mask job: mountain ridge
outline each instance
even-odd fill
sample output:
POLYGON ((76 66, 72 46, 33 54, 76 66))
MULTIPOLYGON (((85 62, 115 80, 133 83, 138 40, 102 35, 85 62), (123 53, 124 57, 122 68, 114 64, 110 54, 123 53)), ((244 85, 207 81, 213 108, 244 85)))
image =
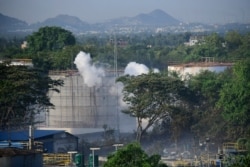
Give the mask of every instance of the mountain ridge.
POLYGON ((5 24, 1 26, 3 30, 8 31, 10 27, 16 27, 12 25, 22 25, 22 28, 30 29, 38 29, 39 27, 46 26, 59 26, 75 32, 91 30, 92 29, 96 29, 101 26, 105 27, 109 27, 115 25, 122 25, 120 26, 128 25, 145 26, 143 25, 152 26, 165 25, 167 26, 172 25, 176 25, 180 23, 181 22, 169 15, 163 11, 159 9, 158 9, 146 14, 139 14, 133 17, 124 17, 112 19, 108 21, 99 23, 95 23, 91 24, 86 21, 83 21, 77 17, 64 14, 61 14, 51 18, 48 18, 42 22, 39 22, 28 25, 26 22, 18 19, 9 17, 4 15, 0 13, 0 22, 5 24))
POLYGON ((232 28, 241 30, 242 31, 248 31, 249 24, 240 24, 236 23, 229 25, 230 24, 222 25, 210 25, 199 23, 185 23, 178 20, 168 14, 160 9, 156 9, 151 12, 147 13, 142 13, 137 15, 133 17, 123 17, 107 20, 105 22, 91 23, 86 22, 88 21, 83 21, 77 17, 63 14, 58 15, 52 18, 49 18, 44 21, 31 24, 27 24, 26 22, 12 17, 6 16, 0 13, 0 36, 16 35, 20 35, 24 36, 38 30, 40 27, 49 26, 58 26, 70 31, 75 34, 92 33, 106 33, 113 32, 119 30, 120 33, 143 32, 189 32, 194 32, 217 31, 225 31, 232 28))
POLYGON ((0 30, 4 30, 7 29, 11 31, 12 30, 13 30, 18 27, 26 28, 29 25, 26 22, 15 18, 4 15, 0 13, 0 30))

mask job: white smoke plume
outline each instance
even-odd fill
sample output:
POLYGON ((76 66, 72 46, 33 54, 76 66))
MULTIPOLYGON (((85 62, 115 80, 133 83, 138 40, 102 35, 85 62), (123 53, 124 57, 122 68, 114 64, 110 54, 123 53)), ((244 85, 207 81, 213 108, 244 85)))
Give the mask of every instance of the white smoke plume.
MULTIPOLYGON (((124 71, 125 76, 127 74, 133 76, 131 75, 137 76, 143 74, 145 74, 149 73, 149 68, 143 64, 141 64, 134 62, 130 62, 126 67, 124 71)), ((153 69, 153 72, 157 73, 160 71, 157 69, 153 69)))
POLYGON ((143 74, 147 74, 149 71, 148 67, 143 64, 139 64, 135 62, 130 62, 126 67, 124 71, 125 76, 127 74, 132 76, 133 75, 135 76, 143 74))
MULTIPOLYGON (((135 62, 130 62, 126 67, 124 71, 125 76, 127 74, 133 76, 131 75, 137 76, 142 74, 146 74, 149 73, 149 68, 143 64, 139 64, 135 62)), ((126 108, 129 106, 121 99, 123 98, 122 89, 120 91, 119 102, 120 100, 120 105, 124 107, 122 108, 126 108)), ((142 126, 145 127, 148 123, 148 119, 143 119, 142 122, 142 126)), ((157 69, 153 69, 153 72, 156 73, 161 72, 157 69)), ((151 131, 153 129, 151 128, 147 130, 151 131)))
POLYGON ((91 54, 80 51, 76 57, 74 63, 76 66, 78 70, 82 76, 84 80, 84 83, 89 87, 97 86, 98 88, 101 84, 101 80, 102 81, 101 77, 105 76, 105 73, 103 69, 102 68, 98 68, 93 64, 92 64, 90 55, 91 54))
MULTIPOLYGON (((124 75, 139 76, 137 75, 145 74, 149 73, 149 68, 143 64, 140 64, 135 62, 132 62, 128 63, 124 71, 124 75)), ((116 83, 116 87, 112 87, 110 91, 111 94, 117 94, 119 101, 120 107, 124 109, 128 107, 128 105, 123 101, 123 97, 122 90, 124 86, 123 84, 119 82, 120 83, 116 83)), ((153 72, 159 72, 159 70, 157 69, 153 69, 153 72)))
MULTIPOLYGON (((145 74, 149 72, 148 66, 147 68, 145 65, 136 63, 137 62, 130 62, 126 67, 124 71, 124 75, 128 75, 126 74, 133 76, 131 75, 137 76, 142 74, 145 73, 145 74)), ((119 106, 121 109, 125 109, 129 106, 123 101, 123 95, 122 90, 124 86, 121 82, 119 82, 110 89, 110 93, 113 95, 119 96, 118 97, 119 106)))

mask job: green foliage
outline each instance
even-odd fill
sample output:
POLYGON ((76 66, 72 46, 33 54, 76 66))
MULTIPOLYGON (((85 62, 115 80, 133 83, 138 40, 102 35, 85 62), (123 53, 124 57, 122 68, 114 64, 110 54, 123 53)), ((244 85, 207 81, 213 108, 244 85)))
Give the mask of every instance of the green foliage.
POLYGON ((68 46, 63 49, 59 51, 49 52, 39 52, 33 55, 33 63, 35 67, 40 68, 47 71, 50 70, 61 70, 74 69, 76 68, 73 62, 78 53, 82 50, 86 50, 86 52, 91 49, 76 45, 74 46, 68 46))
POLYGON ((168 56, 170 62, 175 62, 176 64, 176 62, 180 63, 184 61, 188 54, 188 48, 183 45, 181 45, 177 47, 170 52, 169 53, 167 56, 168 56))
POLYGON ((27 37, 28 46, 28 50, 33 53, 40 51, 54 51, 63 49, 65 46, 70 45, 74 45, 75 43, 75 38, 72 34, 72 33, 59 27, 43 27, 39 29, 38 32, 35 32, 31 35, 27 37))
POLYGON ((123 99, 129 106, 128 110, 124 111, 123 112, 128 114, 136 118, 138 123, 137 132, 137 138, 136 136, 137 141, 140 141, 142 136, 147 130, 150 127, 155 123, 159 122, 167 118, 167 117, 171 117, 171 113, 179 109, 180 106, 186 104, 185 101, 189 95, 187 89, 182 81, 178 78, 173 76, 168 76, 167 74, 155 73, 151 72, 148 74, 144 74, 137 76, 123 76, 117 79, 118 82, 122 82, 124 85, 123 91, 124 97, 123 99), (143 128, 142 123, 143 119, 147 120, 147 124, 143 128))
POLYGON ((210 35, 205 38, 205 42, 204 43, 206 46, 206 51, 204 56, 213 57, 218 57, 222 56, 224 48, 223 50, 223 42, 224 42, 220 36, 218 34, 214 33, 210 35))
POLYGON ((227 43, 227 49, 230 51, 234 50, 239 48, 242 43, 242 38, 240 34, 238 32, 234 31, 232 31, 228 32, 225 36, 225 39, 227 43))
MULTIPOLYGON (((215 61, 233 61, 244 58, 250 57, 250 48, 249 37, 250 33, 242 34, 232 31, 230 31, 223 36, 215 33, 209 34, 193 34, 189 33, 179 34, 160 33, 154 34, 149 34, 145 33, 135 34, 117 35, 118 67, 122 68, 126 66, 129 62, 134 61, 144 64, 150 68, 156 67, 159 69, 166 69, 166 67, 169 63, 178 62, 180 63, 185 62, 197 62, 202 60, 202 57, 207 57, 207 56, 215 58, 215 61), (188 41, 190 37, 196 35, 205 37, 197 44, 193 46, 186 46, 182 44, 188 41)), ((0 39, 0 57, 5 58, 32 58, 37 57, 38 50, 40 54, 48 54, 45 59, 50 59, 53 69, 66 69, 72 66, 69 60, 81 51, 90 53, 94 61, 98 61, 108 66, 112 66, 114 62, 114 37, 103 33, 101 36, 93 35, 87 35, 77 36, 77 44, 71 33, 58 27, 43 27, 38 31, 27 37, 27 39, 29 46, 28 50, 24 51, 20 49, 21 40, 15 39, 9 41, 0 39), (81 49, 76 52, 68 52, 70 47, 81 49)))
POLYGON ((228 137, 224 134, 228 132, 225 128, 226 123, 222 117, 220 111, 215 108, 215 106, 220 97, 219 98, 219 93, 225 83, 228 83, 232 77, 230 68, 224 71, 225 72, 217 73, 206 70, 207 71, 202 71, 198 74, 194 76, 190 76, 189 82, 188 83, 189 87, 196 95, 197 104, 191 114, 192 122, 190 126, 192 131, 197 137, 206 136, 213 136, 216 140, 228 137))
POLYGON ((0 74, 1 72, 0 81, 0 115, 1 121, 0 123, 1 129, 16 127, 20 127, 24 126, 28 123, 33 123, 33 117, 35 112, 45 111, 45 109, 49 107, 53 107, 47 94, 48 90, 59 91, 54 87, 63 83, 58 80, 52 80, 42 71, 24 66, 12 66, 5 64, 0 64, 0 74))
POLYGON ((11 40, 6 40, 8 39, 2 38, 0 36, 0 59, 8 59, 12 58, 13 55, 17 55, 17 57, 20 57, 21 54, 23 54, 23 52, 20 47, 21 43, 22 43, 22 39, 19 39, 15 38, 11 40))
POLYGON ((27 37, 28 47, 25 51, 25 56, 30 55, 27 57, 32 58, 34 66, 41 69, 48 71, 54 69, 58 70, 62 69, 64 70, 70 68, 72 68, 73 61, 76 54, 76 52, 69 46, 71 46, 75 45, 76 41, 74 35, 73 37, 72 33, 59 27, 42 27, 36 32, 35 32, 27 37), (75 54, 74 56, 72 55, 75 54))
POLYGON ((203 106, 205 102, 206 103, 207 103, 206 107, 210 106, 215 104, 219 98, 219 92, 221 89, 224 83, 228 82, 231 78, 230 75, 229 70, 222 73, 218 73, 206 70, 204 71, 202 71, 198 74, 194 76, 191 76, 190 80, 189 81, 189 86, 193 91, 197 93, 197 97, 199 97, 199 99, 198 99, 203 106))
MULTIPOLYGON (((210 134, 215 137, 227 140, 233 140, 240 135, 245 135, 250 134, 249 117, 249 68, 245 65, 250 55, 250 33, 241 34, 235 31, 229 31, 223 36, 217 33, 205 34, 194 33, 176 34, 169 34, 159 33, 153 34, 149 33, 117 35, 118 68, 124 68, 129 62, 134 61, 144 64, 149 67, 156 67, 160 69, 166 69, 169 63, 178 62, 196 62, 201 61, 203 56, 210 56, 215 58, 215 61, 237 61, 240 59, 245 60, 241 64, 234 68, 233 75, 231 70, 218 74, 206 71, 190 79, 190 83, 186 83, 192 92, 196 92, 196 96, 189 97, 191 101, 200 103, 196 104, 185 102, 184 107, 172 108, 164 103, 171 117, 171 124, 176 129, 171 129, 175 136, 181 135, 183 130, 187 130, 190 126, 193 130, 201 135, 210 134), (191 35, 204 35, 204 40, 193 46, 186 46, 182 44, 188 41, 191 35), (187 109, 185 105, 194 105, 192 109, 187 109), (219 108, 214 107, 218 103, 219 108), (121 45, 122 41, 126 44, 121 45), (215 135, 220 134, 221 136, 215 135)), ((29 44, 29 50, 21 50, 20 45, 24 39, 4 39, 0 38, 0 58, 6 59, 21 58, 32 58, 34 66, 47 72, 50 70, 60 70, 75 69, 73 62, 80 50, 91 54, 93 61, 105 64, 105 67, 113 68, 114 58, 114 48, 113 37, 108 34, 96 35, 86 35, 78 36, 77 46, 71 33, 58 27, 45 27, 27 37, 29 44)), ((154 79, 139 77, 136 83, 130 82, 143 92, 136 97, 144 99, 140 102, 129 96, 131 104, 136 104, 142 112, 148 111, 148 114, 144 116, 149 118, 150 113, 149 111, 159 104, 160 106, 160 101, 150 106, 150 100, 155 101, 150 95, 150 91, 157 93, 156 88, 162 89, 165 87, 160 87, 161 84, 155 86, 155 89, 151 89, 150 85, 154 79), (142 105, 148 106, 148 108, 141 108, 142 105), (146 89, 142 89, 145 85, 146 89)), ((162 121, 169 126, 169 119, 162 121)), ((136 77, 130 77, 127 82, 130 83, 129 79, 133 80, 136 77)), ((160 97, 163 95, 159 93, 155 97, 160 97)), ((166 81, 166 86, 170 82, 166 81)), ((170 95, 164 90, 167 95, 170 95)), ((161 109, 163 112, 163 105, 161 109)))
POLYGON ((226 159, 226 163, 228 167, 249 167, 250 165, 250 154, 246 155, 242 155, 232 156, 226 159))
POLYGON ((235 125, 248 126, 249 126, 250 118, 250 78, 249 74, 250 66, 250 59, 247 60, 238 62, 234 67, 233 70, 233 76, 232 80, 228 83, 224 85, 220 93, 220 98, 218 102, 218 107, 223 110, 223 117, 228 121, 229 121, 235 125))
POLYGON ((158 155, 155 155, 149 156, 143 151, 138 143, 131 143, 126 146, 120 149, 119 149, 114 153, 108 156, 108 160, 107 161, 104 165, 104 167, 167 167, 167 165, 160 163, 160 158, 162 158, 158 155))
POLYGON ((250 58, 250 39, 249 41, 250 37, 250 32, 248 33, 242 37, 242 45, 238 48, 240 48, 240 58, 250 58))

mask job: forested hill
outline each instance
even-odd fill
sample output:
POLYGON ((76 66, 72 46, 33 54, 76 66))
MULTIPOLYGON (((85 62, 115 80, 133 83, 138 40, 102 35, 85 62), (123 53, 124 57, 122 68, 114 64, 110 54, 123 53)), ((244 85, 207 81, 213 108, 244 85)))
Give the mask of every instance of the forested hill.
POLYGON ((6 36, 10 35, 14 36, 17 34, 30 34, 35 31, 42 27, 47 26, 56 26, 61 27, 70 31, 75 34, 80 34, 101 33, 109 33, 115 31, 118 33, 129 33, 148 32, 152 33, 159 32, 173 33, 194 32, 208 32, 210 31, 225 32, 230 29, 238 30, 243 31, 247 31, 247 27, 250 25, 244 24, 232 23, 224 25, 209 25, 198 23, 188 23, 182 22, 172 16, 161 10, 155 10, 151 12, 139 14, 133 17, 124 17, 112 19, 97 23, 90 23, 83 21, 76 17, 62 14, 52 18, 49 18, 41 22, 33 23, 29 25, 24 21, 0 14, 0 23, 1 21, 0 30, 0 36, 6 36))

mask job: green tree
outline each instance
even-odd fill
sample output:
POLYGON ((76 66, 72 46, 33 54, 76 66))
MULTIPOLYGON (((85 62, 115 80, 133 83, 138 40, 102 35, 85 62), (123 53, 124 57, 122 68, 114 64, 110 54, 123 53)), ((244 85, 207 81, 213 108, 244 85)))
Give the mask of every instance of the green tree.
POLYGON ((126 146, 122 148, 117 150, 116 152, 108 156, 108 160, 107 161, 104 165, 104 167, 166 167, 168 166, 160 162, 161 157, 159 156, 161 155, 155 155, 149 156, 143 151, 138 143, 131 143, 126 146))
POLYGON ((207 35, 204 39, 204 40, 199 41, 198 44, 195 45, 191 47, 189 47, 190 49, 186 58, 188 60, 197 61, 201 61, 203 57, 212 57, 216 60, 222 61, 222 60, 226 59, 226 51, 224 42, 224 38, 220 36, 216 33, 211 33, 213 34, 207 35))
POLYGON ((250 154, 246 154, 248 155, 242 155, 232 156, 226 159, 226 163, 228 167, 249 167, 250 165, 250 154))
POLYGON ((53 80, 40 70, 23 66, 12 66, 5 64, 0 64, 0 112, 0 125, 1 129, 21 127, 33 123, 33 118, 35 113, 46 111, 46 109, 53 106, 47 94, 48 90, 57 91, 59 90, 54 87, 63 84, 61 80, 53 80))
POLYGON ((241 44, 239 48, 240 52, 239 50, 240 54, 239 53, 240 58, 246 59, 244 58, 250 58, 250 39, 249 41, 250 37, 250 32, 246 34, 242 37, 242 46, 241 44))
POLYGON ((238 62, 234 65, 233 70, 233 76, 230 82, 224 84, 220 92, 220 97, 217 106, 221 111, 222 109, 222 115, 225 120, 231 125, 232 129, 232 131, 235 130, 232 136, 239 138, 237 137, 249 136, 250 128, 250 77, 249 73, 250 67, 250 59, 247 60, 238 62))
POLYGON ((206 70, 205 71, 201 71, 198 75, 192 76, 190 76, 189 83, 189 87, 195 92, 196 92, 198 99, 202 105, 206 104, 205 107, 205 108, 210 107, 208 106, 214 107, 219 98, 219 92, 221 89, 224 83, 229 82, 232 77, 230 74, 231 71, 229 70, 223 71, 225 72, 218 73, 206 70))
POLYGON ((39 51, 54 51, 63 49, 66 46, 70 45, 74 45, 76 41, 74 35, 73 37, 72 33, 67 30, 63 29, 59 27, 43 27, 38 30, 38 31, 27 37, 28 46, 28 50, 33 53, 35 53, 39 51))
MULTIPOLYGON (((243 47, 243 36, 237 32, 235 31, 229 31, 225 36, 225 40, 227 55, 227 59, 230 60, 234 61, 245 57, 244 53, 245 51, 249 52, 243 47)), ((248 39, 247 40, 248 42, 248 39)))
POLYGON ((188 83, 189 87, 192 91, 196 93, 197 100, 198 102, 195 108, 192 112, 192 116, 193 122, 191 126, 192 131, 197 137, 206 136, 213 136, 216 140, 221 139, 226 136, 225 133, 226 132, 224 127, 226 124, 221 115, 221 111, 215 108, 216 104, 219 99, 219 93, 223 85, 231 80, 232 76, 231 75, 231 70, 227 68, 224 72, 218 73, 206 70, 207 71, 201 71, 198 75, 192 76, 191 75, 188 83))
POLYGON ((232 51, 239 48, 242 43, 242 38, 240 34, 238 32, 234 31, 229 31, 231 32, 226 33, 225 38, 226 46, 229 51, 232 51))
POLYGON ((207 49, 206 52, 206 56, 218 58, 223 55, 224 51, 222 43, 223 43, 223 38, 218 35, 217 33, 214 33, 210 35, 205 38, 205 43, 203 44, 205 44, 207 49))
POLYGON ((123 111, 123 112, 137 118, 137 133, 136 140, 140 142, 142 136, 150 127, 156 123, 161 121, 171 116, 171 112, 174 112, 180 105, 185 106, 184 100, 187 95, 188 91, 183 82, 178 77, 172 76, 168 76, 167 74, 157 73, 150 72, 149 74, 144 74, 137 76, 123 76, 117 79, 118 82, 122 82, 124 85, 123 92, 124 96, 123 100, 129 105, 128 109, 123 111), (143 125, 143 121, 146 120, 144 127, 143 125))
POLYGON ((179 63, 183 62, 185 58, 188 54, 188 52, 187 54, 188 48, 183 45, 181 45, 177 47, 171 51, 169 53, 167 56, 168 57, 170 62, 174 62, 174 63, 178 62, 179 63))

